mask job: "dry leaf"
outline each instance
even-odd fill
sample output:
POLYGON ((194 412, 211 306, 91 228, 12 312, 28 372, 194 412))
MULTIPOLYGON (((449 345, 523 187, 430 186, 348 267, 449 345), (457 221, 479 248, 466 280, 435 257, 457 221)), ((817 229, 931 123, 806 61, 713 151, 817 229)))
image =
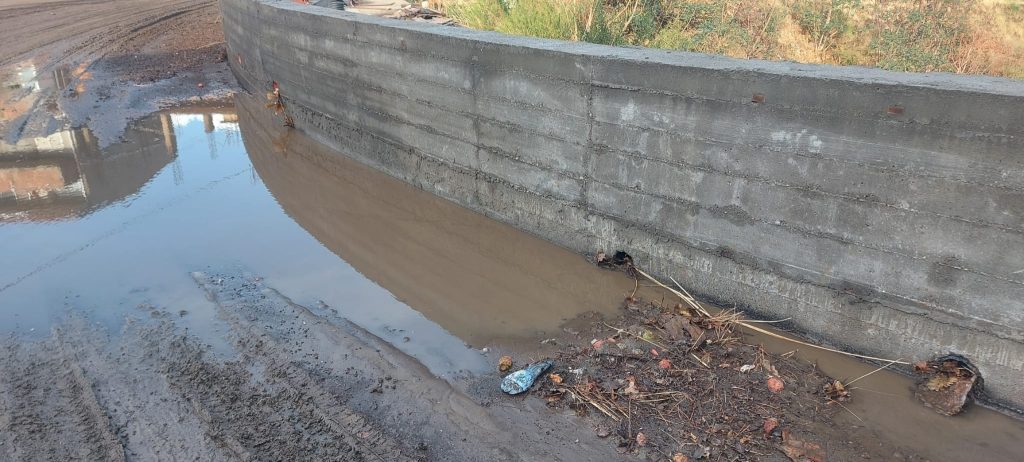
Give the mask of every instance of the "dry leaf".
POLYGON ((850 400, 850 393, 840 381, 836 380, 826 384, 824 387, 824 393, 829 399, 840 402, 844 402, 850 400))
POLYGON ((789 458, 795 462, 825 462, 824 450, 817 443, 801 441, 795 438, 788 432, 784 432, 782 450, 789 458))
POLYGON ((664 328, 673 342, 683 339, 686 326, 683 321, 683 318, 679 316, 671 314, 666 314, 662 316, 662 324, 664 328))
POLYGON ((774 429, 778 427, 779 423, 778 419, 773 417, 765 419, 763 426, 764 432, 767 435, 773 433, 774 429))
POLYGON ((563 380, 561 376, 560 375, 555 373, 552 373, 548 375, 548 376, 551 381, 556 384, 561 384, 563 380))
POLYGON ((958 378, 954 376, 950 376, 945 374, 940 373, 928 380, 926 387, 930 390, 935 391, 939 391, 948 387, 952 385, 957 382, 958 378))
POLYGON ((623 389, 623 393, 627 395, 635 395, 640 393, 636 385, 635 377, 631 375, 627 377, 628 382, 629 384, 623 389))

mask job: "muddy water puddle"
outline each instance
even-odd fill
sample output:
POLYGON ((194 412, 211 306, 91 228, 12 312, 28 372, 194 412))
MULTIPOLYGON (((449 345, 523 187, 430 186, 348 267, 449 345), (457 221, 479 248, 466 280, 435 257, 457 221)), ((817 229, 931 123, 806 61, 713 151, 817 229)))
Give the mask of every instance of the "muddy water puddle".
POLYGON ((301 305, 350 320, 413 355, 439 375, 490 369, 479 349, 497 344, 527 349, 560 330, 562 322, 589 310, 611 315, 632 282, 590 266, 581 257, 369 170, 296 134, 277 140, 230 107, 174 110, 144 118, 126 132, 125 141, 100 150, 88 129, 67 130, 42 139, 23 139, 0 152, 0 250, 0 329, 22 335, 44 335, 69 312, 82 313, 114 331, 128 318, 145 318, 153 307, 175 315, 177 322, 213 345, 224 346, 225 329, 190 275, 194 271, 221 271, 250 274, 301 305))

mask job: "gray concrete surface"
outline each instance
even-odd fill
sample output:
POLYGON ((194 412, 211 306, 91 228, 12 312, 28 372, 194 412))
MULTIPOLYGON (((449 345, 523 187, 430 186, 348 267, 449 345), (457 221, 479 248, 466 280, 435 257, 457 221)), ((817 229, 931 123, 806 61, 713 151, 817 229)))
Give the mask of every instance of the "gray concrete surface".
POLYGON ((1024 409, 1024 117, 1024 82, 996 78, 894 73, 878 70, 742 60, 688 53, 559 42, 378 18, 271 0, 221 0, 231 65, 244 86, 260 95, 278 81, 298 128, 331 145, 342 146, 376 168, 463 205, 583 253, 623 249, 656 274, 673 277, 710 300, 771 318, 792 317, 794 326, 841 347, 894 358, 921 359, 949 351, 965 355, 980 367, 992 400, 1024 409))

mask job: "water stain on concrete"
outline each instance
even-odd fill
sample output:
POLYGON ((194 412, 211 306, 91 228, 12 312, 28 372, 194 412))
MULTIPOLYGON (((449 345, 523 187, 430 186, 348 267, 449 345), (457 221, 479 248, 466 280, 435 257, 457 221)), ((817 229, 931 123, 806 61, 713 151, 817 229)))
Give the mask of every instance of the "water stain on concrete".
POLYGON ((954 287, 960 279, 962 271, 957 267, 961 264, 959 259, 954 256, 948 256, 943 258, 939 261, 931 264, 927 276, 927 282, 934 287, 943 288, 947 288, 954 287))

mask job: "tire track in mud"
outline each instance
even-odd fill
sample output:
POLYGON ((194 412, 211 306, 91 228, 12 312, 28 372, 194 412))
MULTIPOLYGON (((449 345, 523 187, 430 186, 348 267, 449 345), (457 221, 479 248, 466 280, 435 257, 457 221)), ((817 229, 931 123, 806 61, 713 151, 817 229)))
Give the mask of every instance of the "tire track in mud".
POLYGON ((183 356, 167 361, 167 373, 172 389, 177 391, 191 404, 207 435, 242 460, 287 460, 304 459, 370 461, 407 460, 396 445, 371 426, 360 416, 324 401, 312 382, 286 367, 276 364, 267 364, 262 376, 256 376, 241 363, 216 364, 205 360, 202 351, 183 343, 171 350, 183 356))
POLYGON ((92 460, 125 461, 124 449, 111 428, 109 416, 100 405, 92 384, 86 377, 80 365, 76 363, 72 353, 63 347, 58 330, 56 340, 36 346, 9 344, 2 349, 5 359, 0 368, 0 398, 3 402, 4 417, 2 429, 4 448, 0 455, 6 455, 11 460, 92 460))
MULTIPOLYGON (((434 375, 421 363, 384 340, 343 318, 325 313, 321 315, 263 284, 261 278, 193 273, 193 278, 205 290, 233 331, 236 346, 267 366, 269 371, 280 370, 319 399, 318 406, 326 409, 330 406, 371 417, 377 428, 386 428, 389 436, 410 445, 416 443, 429 460, 606 460, 618 456, 611 447, 596 441, 591 430, 569 422, 565 415, 552 415, 541 402, 539 409, 516 399, 483 405, 456 386, 434 375), (591 439, 589 443, 580 443, 580 437, 591 439)), ((494 382, 492 390, 500 395, 494 382)))
MULTIPOLYGON (((313 377, 288 363, 243 355, 227 361, 215 359, 193 338, 177 333, 171 322, 131 327, 117 340, 106 338, 83 320, 71 319, 44 341, 32 343, 5 342, 0 368, 0 460, 100 460, 109 461, 179 459, 200 460, 316 460, 393 461, 414 460, 403 455, 399 446, 359 415, 343 407, 316 386, 313 377)), ((165 312, 153 311, 152 316, 167 317, 165 312)))
MULTIPOLYGON (((380 425, 370 425, 363 416, 382 411, 389 399, 374 396, 360 406, 363 414, 349 406, 375 392, 367 390, 384 388, 390 383, 402 397, 393 418, 401 414, 414 417, 389 427, 442 429, 450 433, 463 433, 479 442, 490 439, 476 433, 501 434, 476 403, 444 381, 434 376, 419 362, 343 319, 328 321, 254 279, 235 276, 212 276, 194 272, 193 277, 204 290, 234 331, 236 348, 265 368, 267 375, 281 379, 304 391, 320 411, 318 415, 334 429, 373 442, 369 447, 386 449, 380 460, 396 460, 399 445, 391 441, 401 436, 412 441, 421 435, 388 435, 380 430, 380 425), (365 428, 350 428, 354 424, 365 428)), ((440 454, 431 454, 431 460, 468 460, 467 454, 447 448, 440 454)), ((511 460, 512 456, 499 449, 486 449, 499 457, 495 460, 511 460)), ((436 440, 431 448, 441 448, 436 440)))

